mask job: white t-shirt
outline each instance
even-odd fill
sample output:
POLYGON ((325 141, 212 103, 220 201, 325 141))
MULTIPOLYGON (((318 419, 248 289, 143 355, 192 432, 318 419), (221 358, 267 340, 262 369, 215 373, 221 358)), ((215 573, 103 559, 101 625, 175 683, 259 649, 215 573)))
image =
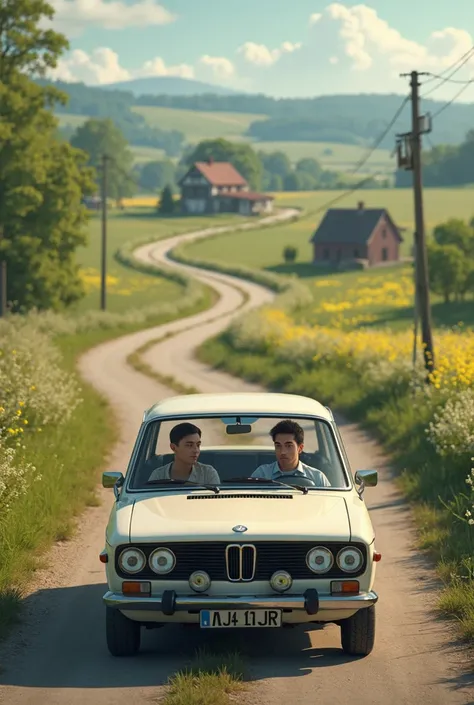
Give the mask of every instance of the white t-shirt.
MULTIPOLYGON (((220 484, 220 478, 216 470, 212 466, 203 464, 196 462, 193 466, 193 468, 188 479, 190 482, 194 482, 202 484, 220 484)), ((173 462, 172 462, 164 466, 156 468, 149 477, 149 480, 170 479, 173 462)))

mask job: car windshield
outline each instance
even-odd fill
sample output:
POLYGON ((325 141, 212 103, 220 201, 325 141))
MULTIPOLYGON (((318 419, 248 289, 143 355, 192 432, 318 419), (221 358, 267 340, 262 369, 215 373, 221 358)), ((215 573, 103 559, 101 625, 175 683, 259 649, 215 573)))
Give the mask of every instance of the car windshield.
POLYGON ((240 485, 281 488, 278 484, 272 484, 272 476, 279 482, 307 485, 309 491, 333 489, 347 489, 350 485, 334 433, 329 423, 319 418, 301 418, 289 419, 297 422, 304 429, 304 447, 300 457, 301 463, 315 470, 306 474, 311 478, 312 482, 292 477, 292 473, 274 476, 273 469, 267 468, 264 474, 269 481, 250 479, 259 466, 276 463, 275 447, 270 432, 275 425, 289 417, 214 417, 206 416, 154 421, 150 422, 142 429, 129 473, 129 489, 160 491, 188 489, 194 485, 178 482, 166 482, 169 476, 169 464, 173 462, 175 457, 170 445, 170 431, 179 424, 188 423, 198 427, 201 431, 200 450, 190 481, 209 485, 213 484, 226 489, 240 485), (199 465, 211 466, 217 471, 219 482, 209 480, 209 470, 202 471, 199 465))

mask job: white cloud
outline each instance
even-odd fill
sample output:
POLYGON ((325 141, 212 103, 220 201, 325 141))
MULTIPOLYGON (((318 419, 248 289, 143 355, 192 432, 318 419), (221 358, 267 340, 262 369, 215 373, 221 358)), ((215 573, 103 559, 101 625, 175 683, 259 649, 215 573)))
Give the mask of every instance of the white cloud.
POLYGON ((121 0, 49 0, 55 12, 52 24, 56 30, 63 32, 68 36, 76 36, 82 33, 85 29, 95 26, 103 29, 112 30, 122 29, 130 27, 142 27, 168 24, 176 20, 176 16, 170 12, 156 0, 139 0, 129 4, 121 0))
POLYGON ((279 48, 271 49, 265 45, 252 42, 246 42, 238 49, 238 53, 243 55, 246 61, 257 66, 270 66, 277 62, 284 54, 289 54, 294 52, 302 47, 302 43, 293 43, 285 40, 279 48))
POLYGON ((312 26, 316 24, 320 21, 322 17, 322 13, 314 13, 312 14, 311 15, 309 21, 310 26, 312 26))
POLYGON ((235 75, 235 68, 232 62, 228 59, 224 57, 217 57, 205 55, 200 58, 200 64, 205 67, 211 70, 212 73, 215 78, 223 80, 227 80, 231 78, 235 75))
POLYGON ((90 55, 81 50, 73 50, 68 57, 59 60, 57 68, 49 73, 52 78, 69 82, 83 82, 90 85, 99 85, 121 81, 129 80, 134 78, 156 76, 179 76, 185 78, 194 78, 194 68, 186 64, 167 66, 161 57, 157 57, 147 62, 139 69, 132 71, 125 68, 120 65, 118 54, 109 48, 104 47, 94 50, 90 55))
POLYGON ((377 14, 376 10, 363 4, 348 7, 340 3, 332 3, 326 7, 322 17, 315 28, 315 32, 325 32, 326 22, 336 23, 344 52, 351 61, 353 69, 360 71, 366 71, 379 64, 381 58, 386 60, 394 75, 401 71, 415 70, 440 70, 452 64, 473 45, 473 40, 470 34, 462 29, 448 28, 432 33, 425 45, 406 38, 377 14))

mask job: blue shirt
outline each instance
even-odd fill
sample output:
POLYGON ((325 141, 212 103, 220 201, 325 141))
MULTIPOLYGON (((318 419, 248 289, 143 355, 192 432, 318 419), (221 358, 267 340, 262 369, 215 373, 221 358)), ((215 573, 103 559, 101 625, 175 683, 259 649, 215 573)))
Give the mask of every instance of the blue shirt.
POLYGON ((326 476, 319 470, 306 465, 300 461, 295 469, 290 471, 282 471, 279 466, 277 460, 273 463, 259 466, 252 474, 252 477, 258 477, 275 480, 282 481, 292 476, 299 476, 306 477, 314 482, 315 486, 320 487, 329 487, 331 486, 326 476))

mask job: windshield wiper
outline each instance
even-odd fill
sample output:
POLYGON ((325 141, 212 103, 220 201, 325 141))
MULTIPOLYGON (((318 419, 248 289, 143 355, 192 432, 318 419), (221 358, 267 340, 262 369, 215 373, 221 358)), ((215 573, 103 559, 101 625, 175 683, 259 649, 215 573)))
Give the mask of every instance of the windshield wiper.
POLYGON ((277 485, 285 487, 291 489, 297 489, 306 495, 308 492, 308 487, 304 486, 300 486, 294 485, 289 484, 275 480, 258 477, 239 477, 227 480, 221 481, 224 483, 253 483, 257 484, 260 483, 277 485))
POLYGON ((215 492, 215 494, 219 494, 220 490, 216 485, 207 484, 199 483, 188 480, 182 480, 170 478, 160 479, 148 480, 146 484, 149 485, 170 484, 187 485, 191 485, 197 487, 201 487, 215 492))

